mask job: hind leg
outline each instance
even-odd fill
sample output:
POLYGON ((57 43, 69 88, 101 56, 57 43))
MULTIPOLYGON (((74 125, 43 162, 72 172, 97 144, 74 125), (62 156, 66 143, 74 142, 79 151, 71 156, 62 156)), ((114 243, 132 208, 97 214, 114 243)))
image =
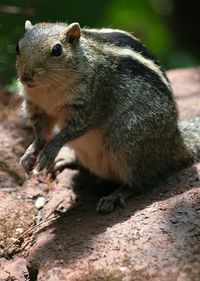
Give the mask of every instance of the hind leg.
POLYGON ((127 200, 135 193, 133 188, 130 187, 130 186, 123 184, 118 188, 118 189, 109 195, 101 198, 98 203, 97 206, 97 212, 101 214, 106 214, 110 213, 118 206, 125 207, 126 203, 127 200))

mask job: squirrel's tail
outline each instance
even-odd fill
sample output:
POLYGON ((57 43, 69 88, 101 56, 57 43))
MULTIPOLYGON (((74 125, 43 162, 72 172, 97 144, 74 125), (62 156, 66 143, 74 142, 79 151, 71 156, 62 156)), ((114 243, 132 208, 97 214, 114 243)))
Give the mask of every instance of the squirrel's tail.
POLYGON ((192 119, 184 121, 180 121, 179 126, 183 139, 185 145, 190 154, 193 161, 197 161, 200 160, 200 117, 197 117, 192 119))

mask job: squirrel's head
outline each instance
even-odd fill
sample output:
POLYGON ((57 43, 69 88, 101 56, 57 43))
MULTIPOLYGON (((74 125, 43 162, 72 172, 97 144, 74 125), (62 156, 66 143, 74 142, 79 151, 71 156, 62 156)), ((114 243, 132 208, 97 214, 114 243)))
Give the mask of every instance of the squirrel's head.
POLYGON ((29 88, 47 86, 53 83, 58 84, 66 80, 66 76, 69 76, 76 72, 77 67, 76 58, 78 54, 79 42, 81 34, 81 29, 78 23, 73 23, 69 25, 62 23, 40 23, 33 26, 30 21, 26 21, 25 26, 26 32, 23 38, 19 42, 16 48, 17 58, 16 66, 19 78, 25 87, 31 87, 29 88))

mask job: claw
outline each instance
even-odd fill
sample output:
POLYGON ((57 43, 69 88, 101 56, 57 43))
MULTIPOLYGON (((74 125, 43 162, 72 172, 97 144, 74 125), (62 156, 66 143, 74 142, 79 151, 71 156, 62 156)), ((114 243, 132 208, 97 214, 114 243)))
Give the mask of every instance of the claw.
POLYGON ((115 209, 117 205, 123 208, 125 207, 125 204, 126 202, 124 194, 120 192, 113 192, 115 193, 108 195, 110 196, 102 197, 99 201, 97 207, 97 212, 102 214, 106 214, 110 213, 115 209))
POLYGON ((32 174, 37 176, 38 175, 42 174, 41 173, 37 168, 37 166, 34 170, 33 168, 32 174))
POLYGON ((33 166, 34 166, 36 161, 36 157, 32 154, 29 154, 31 155, 25 153, 20 160, 20 163, 23 167, 27 174, 30 174, 31 170, 32 172, 33 166))
POLYGON ((104 197, 100 199, 97 206, 97 212, 102 214, 106 214, 111 213, 114 209, 115 207, 114 200, 108 197, 104 197))
POLYGON ((48 173, 48 172, 47 168, 42 169, 44 170, 39 170, 37 166, 32 172, 32 174, 37 176, 38 175, 47 175, 48 173))
POLYGON ((38 164, 36 168, 37 172, 45 174, 49 173, 48 172, 48 171, 53 164, 53 158, 46 157, 45 153, 44 155, 41 155, 38 160, 38 162, 37 160, 38 164))

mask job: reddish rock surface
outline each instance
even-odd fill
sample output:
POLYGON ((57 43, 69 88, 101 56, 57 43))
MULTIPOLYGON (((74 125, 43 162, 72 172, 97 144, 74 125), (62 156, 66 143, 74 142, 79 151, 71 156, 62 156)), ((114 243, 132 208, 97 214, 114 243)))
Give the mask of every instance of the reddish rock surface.
POLYGON ((191 69, 180 69, 168 71, 168 76, 172 84, 173 91, 174 91, 177 102, 179 109, 180 119, 188 119, 196 116, 200 116, 200 68, 195 68, 191 69))
MULTIPOLYGON (((130 200, 125 209, 118 209, 110 215, 104 216, 98 215, 95 210, 100 191, 94 188, 93 179, 84 171, 66 169, 60 172, 53 180, 43 177, 26 177, 19 164, 18 160, 29 140, 25 136, 31 135, 23 127, 23 123, 15 113, 10 114, 6 113, 0 116, 2 120, 0 134, 0 194, 1 198, 0 217, 0 249, 3 256, 0 260, 0 281, 18 280, 61 281, 87 280, 160 281, 200 281, 200 162, 181 171, 177 175, 170 178, 157 190, 136 197, 130 200), (5 250, 23 230, 28 228, 33 223, 39 223, 41 219, 50 218, 52 216, 52 220, 27 234, 9 249, 5 250), (42 209, 36 211, 34 206, 36 199, 41 196, 45 197, 46 203, 42 209)), ((175 94, 179 108, 181 119, 187 119, 191 117, 200 116, 200 68, 193 69, 175 70, 168 72, 175 94)), ((9 112, 9 103, 4 102, 4 112, 9 112)), ((104 186, 102 192, 106 191, 107 186, 104 186)))
POLYGON ((29 273, 27 269, 26 262, 26 260, 22 258, 14 258, 13 260, 7 261, 3 259, 1 259, 0 264, 0 280, 3 281, 9 281, 13 280, 20 281, 29 280, 29 273))

